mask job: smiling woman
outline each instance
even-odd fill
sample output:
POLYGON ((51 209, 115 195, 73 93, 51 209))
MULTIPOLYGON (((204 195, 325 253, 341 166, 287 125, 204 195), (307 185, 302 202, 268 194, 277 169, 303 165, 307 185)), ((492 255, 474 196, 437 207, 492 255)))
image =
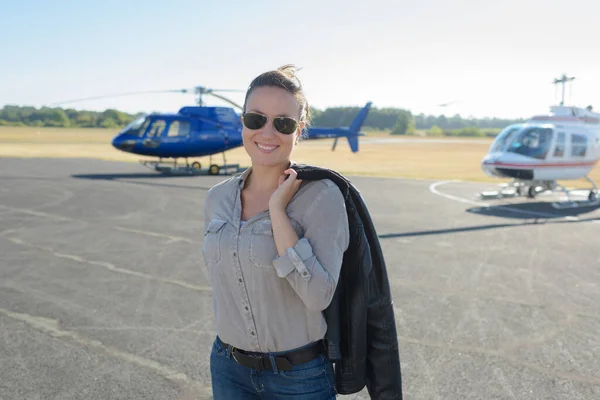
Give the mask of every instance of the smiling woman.
POLYGON ((349 242, 349 226, 344 199, 336 184, 326 179, 302 182, 292 167, 291 156, 311 113, 300 83, 292 66, 286 66, 267 72, 253 80, 247 92, 242 117, 244 147, 253 164, 242 174, 228 179, 211 188, 205 201, 203 255, 211 279, 217 335, 210 357, 214 400, 227 399, 278 398, 282 396, 289 399, 333 399, 336 394, 335 379, 332 361, 326 355, 323 340, 327 331, 327 323, 322 312, 330 304, 338 282, 343 256, 349 242), (260 388, 254 386, 258 375, 263 380, 260 388))

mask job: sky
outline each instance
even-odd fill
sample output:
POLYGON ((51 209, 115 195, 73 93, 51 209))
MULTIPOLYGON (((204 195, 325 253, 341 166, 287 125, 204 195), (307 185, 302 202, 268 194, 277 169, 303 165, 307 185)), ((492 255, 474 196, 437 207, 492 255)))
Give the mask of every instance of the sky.
MULTIPOLYGON (((0 0, 0 104, 41 107, 72 99, 142 91, 191 88, 197 86, 220 89, 238 89, 241 93, 221 93, 242 104, 245 90, 254 76, 285 64, 296 64, 310 105, 320 109, 338 106, 361 106, 371 100, 374 107, 408 108, 413 114, 454 115, 481 117, 522 118, 545 112, 560 101, 560 90, 551 82, 565 73, 576 78, 566 90, 566 104, 584 107, 592 103, 600 111, 600 0, 503 0, 494 2, 477 0, 395 0, 343 1, 313 0, 293 1, 271 0, 240 1, 145 0, 81 2, 73 1, 0 0), (443 108, 439 104, 454 102, 443 108)), ((114 108, 128 112, 175 112, 181 107, 195 103, 191 94, 146 94, 64 104, 64 108, 99 110, 114 108)), ((207 105, 227 105, 216 98, 204 97, 207 105)))

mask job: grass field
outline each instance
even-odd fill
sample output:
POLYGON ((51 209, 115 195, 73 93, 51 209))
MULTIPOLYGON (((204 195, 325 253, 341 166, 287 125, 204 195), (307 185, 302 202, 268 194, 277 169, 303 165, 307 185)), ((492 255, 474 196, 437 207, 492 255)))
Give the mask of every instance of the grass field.
MULTIPOLYGON (((481 170, 480 163, 491 142, 490 138, 471 139, 467 142, 460 138, 448 138, 449 143, 422 142, 418 143, 389 143, 383 144, 361 143, 359 153, 352 153, 344 139, 340 140, 335 152, 331 152, 332 140, 325 140, 301 142, 292 157, 296 161, 335 169, 347 175, 352 175, 433 179, 454 179, 495 183, 501 183, 506 181, 488 178, 481 170)), ((117 131, 109 129, 5 127, 0 127, 0 157, 53 158, 93 158, 117 161, 137 162, 145 157, 125 153, 114 149, 110 143, 117 131)), ((238 148, 227 152, 227 162, 248 165, 250 161, 243 148, 238 148)), ((562 182, 568 187, 588 187, 587 181, 576 181, 562 182)), ((600 182, 600 168, 596 168, 589 177, 600 182)), ((387 132, 367 132, 369 137, 381 137, 388 136, 387 132)), ((204 165, 208 167, 209 157, 195 159, 204 165)), ((222 163, 222 155, 212 157, 218 163, 222 163)))

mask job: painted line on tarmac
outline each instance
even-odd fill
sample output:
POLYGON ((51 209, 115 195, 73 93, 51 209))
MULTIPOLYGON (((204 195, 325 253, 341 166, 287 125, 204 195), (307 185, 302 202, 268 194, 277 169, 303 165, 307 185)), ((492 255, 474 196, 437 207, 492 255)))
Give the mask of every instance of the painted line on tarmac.
POLYGON ((78 221, 71 218, 53 214, 50 214, 33 210, 17 208, 8 206, 0 205, 0 209, 3 209, 24 214, 47 218, 56 220, 73 221, 78 221))
POLYGON ((447 180, 434 183, 429 186, 429 190, 434 194, 448 199, 485 208, 493 207, 497 209, 519 214, 528 215, 539 218, 563 219, 573 221, 579 221, 579 217, 569 216, 560 217, 560 215, 526 210, 522 210, 507 206, 496 206, 483 202, 475 201, 460 197, 441 192, 437 188, 443 185, 460 182, 459 180, 447 180))
MULTIPOLYGON (((78 222, 84 224, 94 224, 94 222, 76 219, 55 214, 51 214, 28 209, 16 208, 3 205, 0 204, 0 209, 40 217, 61 221, 65 221, 78 222)), ((178 242, 176 241, 191 243, 195 243, 196 241, 183 237, 155 232, 135 229, 117 226, 108 226, 107 228, 139 234, 149 236, 167 239, 167 243, 178 242)))
POLYGON ((487 203, 475 201, 443 193, 437 190, 437 187, 443 185, 451 183, 456 183, 461 181, 458 180, 447 180, 443 181, 433 182, 429 187, 429 190, 434 194, 453 200, 476 206, 486 207, 489 206, 487 203))
POLYGON ((128 232, 135 233, 148 236, 157 237, 168 239, 168 243, 176 242, 181 241, 189 243, 195 243, 196 241, 187 238, 160 233, 148 231, 122 227, 118 226, 114 226, 112 229, 128 232))
POLYGON ((47 334, 58 339, 66 339, 88 348, 98 350, 111 357, 143 368, 151 371, 165 379, 179 386, 187 389, 187 396, 195 395, 200 399, 208 399, 212 398, 212 392, 211 388, 201 384, 201 383, 192 379, 186 374, 171 367, 150 359, 115 348, 107 345, 98 340, 89 338, 82 335, 77 332, 61 329, 59 322, 57 320, 39 316, 35 316, 25 313, 14 312, 0 307, 0 313, 14 320, 19 321, 36 330, 47 334))
MULTIPOLYGON (((532 370, 546 376, 567 380, 573 382, 595 385, 600 385, 600 378, 594 376, 578 375, 574 373, 566 372, 561 371, 523 360, 518 358, 519 353, 513 353, 499 349, 498 350, 466 345, 455 344, 429 339, 408 337, 402 335, 398 335, 398 341, 431 348, 439 349, 443 351, 450 351, 462 353, 467 353, 485 357, 495 357, 505 361, 515 366, 532 370)), ((531 344, 536 345, 535 340, 543 342, 546 340, 551 340, 553 337, 547 334, 548 338, 535 338, 531 344)))
POLYGON ((188 289, 200 292, 206 292, 211 293, 213 289, 209 286, 205 286, 193 285, 182 281, 166 278, 162 278, 152 275, 119 267, 111 263, 100 261, 88 260, 76 255, 61 253, 56 251, 50 247, 42 246, 27 242, 18 238, 7 236, 0 236, 0 238, 7 240, 15 244, 37 249, 47 252, 58 258, 68 259, 80 263, 101 267, 113 272, 142 278, 162 283, 170 284, 182 287, 188 289))

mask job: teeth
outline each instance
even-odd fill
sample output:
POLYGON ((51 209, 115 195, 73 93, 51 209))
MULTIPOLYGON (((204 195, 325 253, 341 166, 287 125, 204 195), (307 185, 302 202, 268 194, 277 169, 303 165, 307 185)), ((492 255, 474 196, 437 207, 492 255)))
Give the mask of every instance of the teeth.
POLYGON ((276 148, 278 146, 270 146, 262 145, 258 143, 257 142, 257 146, 262 149, 267 150, 272 150, 276 148))

